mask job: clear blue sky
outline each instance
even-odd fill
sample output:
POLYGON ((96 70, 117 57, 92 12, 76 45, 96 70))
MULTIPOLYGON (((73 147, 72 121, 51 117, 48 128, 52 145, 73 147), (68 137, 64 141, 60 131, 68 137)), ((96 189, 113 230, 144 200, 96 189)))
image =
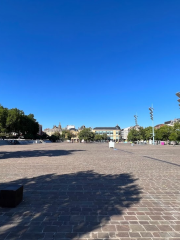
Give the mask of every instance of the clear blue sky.
POLYGON ((61 122, 63 127, 72 123, 76 128, 82 125, 94 127, 101 126, 114 126, 118 124, 122 128, 134 125, 134 114, 138 113, 138 124, 144 126, 149 126, 151 122, 148 108, 153 104, 155 125, 168 120, 180 117, 180 111, 175 93, 180 91, 180 0, 174 0, 90 0, 34 0, 28 1, 20 0, 1 1, 0 12, 0 102, 4 107, 24 110, 25 114, 34 113, 35 117, 44 128, 52 126, 61 122))

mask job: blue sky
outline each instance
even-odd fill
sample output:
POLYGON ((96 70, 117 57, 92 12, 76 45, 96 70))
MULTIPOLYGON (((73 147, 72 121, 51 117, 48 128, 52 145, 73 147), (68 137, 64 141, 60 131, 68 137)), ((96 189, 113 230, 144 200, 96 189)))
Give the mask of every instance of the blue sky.
POLYGON ((138 114, 138 124, 142 126, 150 126, 151 122, 148 108, 153 104, 155 125, 180 116, 176 94, 180 89, 180 0, 167 1, 147 0, 66 0, 33 0, 29 1, 21 0, 1 1, 0 14, 0 102, 4 107, 24 110, 25 114, 33 113, 43 128, 50 127, 60 122, 63 127, 72 124, 76 127, 83 125, 88 127, 107 126, 114 126, 118 124, 122 128, 134 125, 134 114, 138 114))

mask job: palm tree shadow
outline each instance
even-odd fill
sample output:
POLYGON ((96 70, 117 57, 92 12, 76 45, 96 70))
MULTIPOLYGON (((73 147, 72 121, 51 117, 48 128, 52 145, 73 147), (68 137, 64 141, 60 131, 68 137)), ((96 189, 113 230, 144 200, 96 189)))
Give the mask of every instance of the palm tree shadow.
POLYGON ((92 232, 98 232, 102 229, 106 231, 109 222, 113 220, 115 216, 117 220, 122 214, 124 209, 131 207, 134 204, 139 202, 141 190, 138 185, 135 184, 136 179, 130 173, 124 173, 119 175, 101 174, 91 171, 84 171, 75 173, 59 175, 51 174, 36 177, 28 179, 21 179, 8 183, 1 184, 2 188, 10 184, 24 184, 24 200, 20 205, 12 209, 4 208, 0 208, 0 218, 4 219, 0 224, 0 237, 3 236, 16 239, 42 239, 45 237, 49 236, 49 239, 57 239, 61 238, 72 239, 82 237, 89 238, 92 232))

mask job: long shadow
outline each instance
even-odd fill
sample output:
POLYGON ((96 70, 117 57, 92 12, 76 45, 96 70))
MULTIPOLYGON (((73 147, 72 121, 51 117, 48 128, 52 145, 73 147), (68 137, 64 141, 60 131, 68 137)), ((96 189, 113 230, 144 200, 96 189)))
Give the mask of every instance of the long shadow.
POLYGON ((143 157, 154 160, 158 161, 172 165, 180 167, 180 165, 175 163, 167 162, 169 161, 162 160, 155 158, 147 156, 143 156, 143 157))
POLYGON ((86 151, 84 150, 33 150, 31 151, 19 151, 11 152, 3 151, 5 152, 0 152, 0 159, 17 158, 36 157, 47 156, 51 157, 64 155, 68 155, 73 153, 77 151, 86 151))
POLYGON ((126 153, 135 154, 132 152, 120 149, 117 150, 119 150, 126 153))
MULTIPOLYGON (((130 207, 134 204, 139 202, 141 190, 137 184, 135 184, 136 179, 131 174, 125 173, 118 175, 111 175, 101 174, 91 171, 86 171, 69 174, 60 175, 50 174, 27 179, 21 179, 8 183, 1 184, 2 188, 9 184, 24 184, 24 200, 20 205, 12 209, 4 208, 0 208, 0 238, 3 237, 7 239, 38 239, 59 239, 63 238, 68 239, 72 239, 81 237, 88 238, 92 237, 93 232, 99 232, 104 229, 104 238, 108 239, 107 232, 116 232, 112 225, 106 225, 111 221, 121 219, 123 210, 130 207)), ((97 240, 99 236, 93 235, 97 240)))

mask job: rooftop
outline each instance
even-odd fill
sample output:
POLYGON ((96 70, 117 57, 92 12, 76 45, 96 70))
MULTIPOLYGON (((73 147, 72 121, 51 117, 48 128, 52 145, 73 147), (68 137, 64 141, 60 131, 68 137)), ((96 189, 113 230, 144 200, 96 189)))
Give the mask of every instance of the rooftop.
POLYGON ((104 130, 102 129, 107 130, 120 130, 120 127, 118 125, 115 127, 95 127, 94 130, 104 130))

